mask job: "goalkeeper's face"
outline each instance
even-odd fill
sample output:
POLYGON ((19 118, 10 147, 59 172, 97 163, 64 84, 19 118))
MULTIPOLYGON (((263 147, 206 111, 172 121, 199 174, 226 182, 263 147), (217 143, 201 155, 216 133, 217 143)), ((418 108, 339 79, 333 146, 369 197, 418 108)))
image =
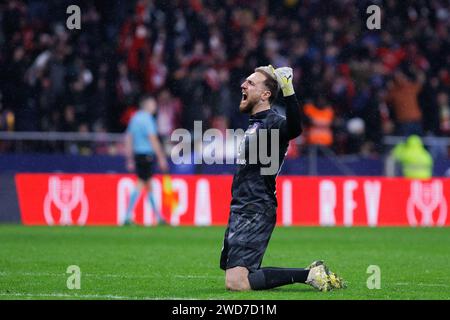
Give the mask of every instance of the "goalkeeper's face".
POLYGON ((269 102, 269 98, 271 94, 264 83, 266 78, 261 72, 256 72, 247 77, 246 80, 241 84, 242 96, 239 108, 240 112, 245 113, 251 113, 255 106, 261 103, 269 102))

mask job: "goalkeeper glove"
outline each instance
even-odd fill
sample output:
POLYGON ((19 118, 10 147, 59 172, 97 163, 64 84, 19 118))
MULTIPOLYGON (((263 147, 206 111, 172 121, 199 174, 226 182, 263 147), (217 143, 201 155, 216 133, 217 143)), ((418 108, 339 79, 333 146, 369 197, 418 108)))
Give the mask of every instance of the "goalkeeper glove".
POLYGON ((276 78, 279 85, 283 93, 284 98, 285 97, 293 95, 295 93, 292 80, 293 80, 293 69, 289 67, 282 67, 275 69, 274 70, 273 66, 269 65, 269 67, 276 78))

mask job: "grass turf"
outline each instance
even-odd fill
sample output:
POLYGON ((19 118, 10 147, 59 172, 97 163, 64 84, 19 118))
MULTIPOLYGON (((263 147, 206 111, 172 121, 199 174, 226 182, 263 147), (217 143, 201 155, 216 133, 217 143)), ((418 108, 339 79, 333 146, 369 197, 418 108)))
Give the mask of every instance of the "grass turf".
POLYGON ((264 266, 302 267, 317 259, 324 259, 331 269, 343 277, 348 283, 348 289, 324 293, 318 292, 303 284, 296 284, 265 291, 232 293, 224 289, 224 273, 217 267, 225 228, 219 227, 156 227, 28 227, 12 225, 0 225, 0 299, 450 299, 450 228, 444 228, 276 228, 263 261, 264 266), (81 290, 69 290, 65 284, 69 276, 66 272, 68 265, 79 265, 81 273, 81 290), (381 289, 369 290, 366 286, 368 265, 378 265, 381 270, 381 289))

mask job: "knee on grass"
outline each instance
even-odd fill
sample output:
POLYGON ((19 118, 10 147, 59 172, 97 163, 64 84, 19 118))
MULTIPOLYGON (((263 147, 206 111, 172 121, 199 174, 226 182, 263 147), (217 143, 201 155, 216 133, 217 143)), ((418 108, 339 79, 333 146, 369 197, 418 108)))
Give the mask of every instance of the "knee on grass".
POLYGON ((248 270, 244 267, 235 267, 230 269, 226 270, 225 283, 226 289, 233 291, 242 291, 251 290, 251 288, 248 279, 248 270))

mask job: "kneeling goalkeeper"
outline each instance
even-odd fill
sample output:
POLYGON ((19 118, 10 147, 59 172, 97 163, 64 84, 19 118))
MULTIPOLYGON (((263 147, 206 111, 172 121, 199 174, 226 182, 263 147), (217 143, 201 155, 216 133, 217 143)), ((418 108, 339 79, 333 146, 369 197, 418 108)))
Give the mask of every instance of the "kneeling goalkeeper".
POLYGON ((227 289, 236 291, 249 290, 263 290, 294 283, 306 283, 322 291, 327 291, 344 286, 342 279, 329 271, 322 261, 316 261, 306 268, 287 268, 261 267, 261 263, 276 222, 276 179, 288 148, 289 141, 301 134, 301 114, 293 86, 293 70, 287 67, 275 69, 270 65, 258 68, 241 84, 242 94, 239 111, 250 115, 249 126, 239 148, 238 157, 238 167, 233 179, 232 188, 232 197, 229 220, 224 239, 220 262, 221 269, 225 270, 225 283, 227 289), (269 171, 267 161, 252 161, 260 148, 266 148, 271 159, 276 159, 279 165, 275 172, 269 171), (286 117, 282 116, 270 108, 277 95, 280 88, 282 91, 286 108, 286 117), (262 140, 263 132, 267 138, 262 140))

